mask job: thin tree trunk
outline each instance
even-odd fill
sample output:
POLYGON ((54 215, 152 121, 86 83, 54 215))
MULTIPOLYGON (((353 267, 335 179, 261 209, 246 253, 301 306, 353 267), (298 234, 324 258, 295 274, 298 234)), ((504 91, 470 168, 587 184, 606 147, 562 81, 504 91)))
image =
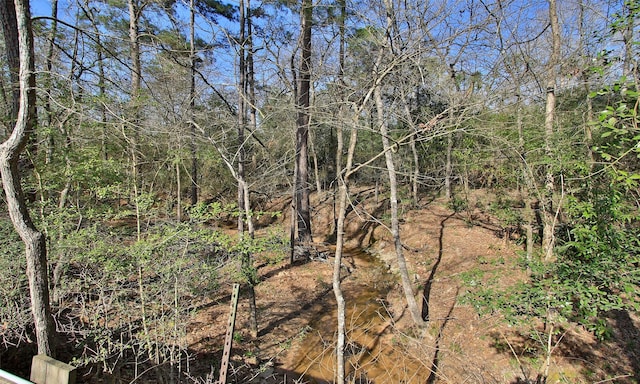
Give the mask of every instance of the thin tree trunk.
MULTIPOLYGON (((419 201, 418 194, 418 180, 420 172, 419 169, 419 157, 416 145, 416 136, 415 134, 410 137, 410 148, 412 153, 413 159, 413 173, 411 178, 412 190, 412 197, 413 205, 417 206, 419 201)), ((405 94, 402 92, 402 102, 407 121, 409 121, 411 127, 417 134, 417 130, 412 120, 409 103, 405 94)))
POLYGON ((182 195, 181 172, 181 166, 179 160, 180 159, 176 159, 175 164, 176 186, 176 193, 177 191, 176 200, 176 219, 179 224, 182 220, 182 195))
POLYGON ((133 164, 134 179, 138 182, 138 167, 139 167, 137 142, 139 118, 139 101, 141 86, 141 64, 139 34, 139 20, 141 9, 137 7, 134 0, 128 0, 129 20, 129 34, 130 56, 131 63, 130 106, 132 110, 132 120, 130 124, 132 127, 132 137, 130 137, 131 153, 131 157, 133 164))
POLYGON ((453 133, 449 132, 446 137, 447 139, 447 147, 445 157, 445 181, 444 179, 445 187, 445 196, 448 201, 452 198, 452 161, 453 139, 453 133))
POLYGON ((319 171, 318 158, 313 141, 312 139, 310 143, 311 155, 313 162, 314 175, 316 187, 316 192, 319 193, 322 191, 321 178, 319 171))
MULTIPOLYGON (((586 120, 584 124, 585 139, 585 144, 589 165, 589 169, 592 170, 595 163, 595 157, 592 148, 593 142, 591 124, 594 120, 593 105, 592 98, 590 95, 590 77, 588 68, 581 71, 582 73, 583 83, 586 96, 586 103, 587 107, 586 120)), ((579 52, 583 53, 584 57, 588 57, 586 50, 587 31, 585 25, 585 17, 586 5, 581 0, 580 4, 579 15, 579 23, 580 43, 579 52)))
POLYGON ((384 118, 384 107, 382 97, 381 86, 377 85, 374 91, 374 96, 377 112, 377 118, 385 154, 385 160, 389 178, 390 196, 391 224, 391 231, 394 241, 396 255, 403 288, 410 313, 415 324, 419 326, 426 324, 422 318, 420 309, 416 300, 403 252, 401 241, 398 211, 397 182, 392 150, 391 150, 386 122, 384 118))
MULTIPOLYGON (((238 170, 237 174, 238 188, 238 205, 240 212, 238 219, 238 231, 241 238, 243 237, 245 219, 250 239, 254 239, 254 229, 251 214, 249 189, 245 179, 245 161, 246 155, 245 144, 245 128, 247 121, 247 90, 248 86, 247 75, 248 70, 246 56, 247 46, 247 23, 246 12, 249 7, 249 0, 245 6, 245 0, 240 0, 239 9, 240 34, 239 39, 240 46, 239 51, 239 89, 238 122, 238 170)), ((253 339, 258 337, 257 312, 254 286, 257 282, 253 280, 253 275, 250 273, 247 277, 248 279, 249 303, 250 308, 249 323, 250 332, 253 339)), ((242 259, 245 270, 250 271, 253 267, 253 262, 250 251, 246 250, 242 259)))
POLYGON ((338 190, 338 210, 336 232, 336 248, 332 281, 332 284, 337 307, 337 329, 336 352, 336 365, 334 373, 335 384, 345 384, 345 360, 344 356, 346 332, 346 306, 344 296, 341 287, 341 277, 342 259, 344 244, 344 229, 347 203, 346 205, 348 189, 347 188, 348 176, 343 177, 339 177, 338 180, 339 185, 338 190))
POLYGON ((52 0, 51 5, 51 15, 52 19, 51 24, 51 29, 49 34, 46 58, 46 62, 45 87, 48 92, 48 96, 45 100, 45 105, 44 105, 47 124, 50 129, 48 135, 48 143, 46 159, 47 164, 51 162, 53 154, 53 150, 55 145, 52 126, 53 124, 53 115, 51 106, 52 94, 51 90, 52 86, 52 77, 53 59, 57 30, 58 0, 52 0))
POLYGON ((533 251, 533 228, 535 220, 535 215, 532 208, 535 204, 532 198, 535 189, 533 180, 531 176, 531 171, 526 157, 522 110, 521 97, 518 91, 516 102, 516 123, 518 134, 518 154, 520 157, 522 174, 524 185, 522 189, 523 191, 523 199, 526 205, 523 213, 524 225, 526 232, 526 260, 529 261, 532 259, 533 251))
POLYGON ((17 48, 7 50, 9 62, 18 62, 18 70, 19 87, 17 93, 17 108, 12 116, 15 120, 15 125, 11 134, 0 146, 0 171, 10 217, 15 228, 24 242, 32 310, 39 353, 55 357, 55 328, 51 314, 47 265, 46 239, 44 235, 36 229, 29 215, 21 188, 18 161, 35 127, 37 115, 36 110, 34 51, 29 4, 28 0, 4 1, 0 6, 0 20, 4 28, 6 46, 17 48), (18 57, 9 57, 17 52, 18 57))
POLYGON ((622 88, 622 94, 626 91, 627 87, 626 84, 633 84, 637 85, 637 69, 634 58, 635 58, 634 48, 637 44, 637 40, 634 37, 635 16, 633 6, 637 7, 637 3, 630 1, 625 1, 624 6, 627 13, 625 18, 626 24, 622 33, 624 46, 625 50, 623 64, 623 75, 626 79, 625 84, 622 88))
POLYGON ((195 118, 195 108, 196 88, 195 90, 196 67, 198 60, 195 50, 195 7, 194 0, 190 0, 190 90, 189 109, 190 107, 191 122, 190 126, 191 130, 190 148, 191 156, 191 183, 190 196, 192 205, 196 205, 198 201, 198 163, 196 147, 196 128, 193 122, 195 118))
POLYGON ((415 135, 413 135, 410 140, 410 146, 413 156, 413 162, 414 170, 412 180, 412 195, 413 205, 417 208, 419 201, 418 191, 419 189, 419 181, 420 169, 419 158, 417 149, 416 144, 415 135))
POLYGON ((346 328, 346 305, 341 286, 341 277, 342 259, 344 244, 344 230, 347 206, 347 200, 349 179, 352 173, 353 159, 355 153, 357 138, 357 123, 358 115, 355 113, 350 136, 345 169, 341 167, 337 169, 338 197, 338 206, 336 230, 336 249, 334 263, 332 282, 333 290, 337 305, 337 329, 336 352, 336 367, 334 372, 335 384, 345 384, 345 358, 344 354, 345 350, 346 328))
POLYGON ((554 172, 552 163, 554 158, 553 141, 555 117, 556 95, 556 85, 560 55, 560 30, 557 13, 556 0, 549 0, 549 14, 553 44, 548 66, 548 78, 546 86, 545 124, 545 154, 549 160, 546 166, 544 195, 541 203, 541 213, 543 220, 543 233, 542 244, 545 260, 551 260, 553 256, 555 243, 555 218, 553 200, 555 189, 554 172))
POLYGON ((302 0, 301 17, 301 34, 300 38, 301 54, 298 81, 299 81, 297 103, 298 110, 296 136, 296 157, 297 173, 295 182, 296 186, 296 202, 298 239, 303 243, 310 243, 312 239, 308 178, 308 140, 310 115, 311 59, 311 30, 313 5, 311 0, 302 0))
POLYGON ((129 105, 131 112, 129 117, 130 121, 126 124, 124 131, 129 147, 131 166, 131 170, 136 218, 137 237, 139 241, 141 237, 141 214, 139 201, 141 189, 140 166, 140 161, 138 155, 140 118, 139 113, 142 68, 141 63, 139 23, 140 15, 142 11, 142 6, 137 6, 134 0, 127 0, 129 15, 129 37, 131 68, 130 101, 129 105), (130 128, 131 134, 127 135, 126 128, 130 128))
MULTIPOLYGON (((390 197, 391 223, 391 231, 394 243, 398 267, 401 278, 404 294, 407 301, 409 311, 415 324, 420 327, 424 326, 425 322, 422 318, 420 309, 416 300, 403 252, 401 241, 399 220, 398 213, 398 202, 397 179, 395 165, 393 159, 393 152, 390 144, 387 124, 384 114, 384 103, 382 97, 382 88, 381 81, 377 81, 374 88, 374 99, 376 110, 376 118, 379 128, 383 146, 384 156, 389 179, 390 197)), ((392 6, 389 0, 385 0, 385 5, 387 17, 387 33, 390 33, 393 23, 394 14, 392 6)), ((381 77, 379 65, 380 60, 378 60, 374 68, 376 80, 381 77)), ((381 56, 387 51, 386 47, 380 47, 381 56)))
MULTIPOLYGON (((68 175, 63 188, 60 192, 58 204, 59 209, 63 209, 67 203, 67 197, 72 185, 70 152, 71 150, 71 143, 66 120, 58 121, 58 128, 63 139, 64 147, 63 155, 65 160, 65 164, 66 170, 65 174, 68 175)), ((49 164, 53 159, 55 143, 53 133, 53 113, 51 109, 52 92, 49 92, 45 108, 47 123, 50 131, 48 134, 49 143, 46 156, 46 163, 49 164)), ((71 64, 69 72, 69 82, 80 80, 75 76, 78 51, 79 39, 79 33, 75 30, 74 37, 73 52, 71 56, 71 64)), ((48 70, 46 87, 50 90, 52 85, 50 84, 51 72, 52 67, 48 66, 53 64, 49 62, 53 55, 53 48, 55 44, 51 40, 51 50, 48 54, 47 63, 48 70)), ((57 9, 52 9, 52 17, 58 17, 53 15, 54 11, 57 16, 57 9)), ((41 197, 44 201, 45 196, 42 196, 45 190, 41 189, 41 197)), ((73 100, 79 101, 81 95, 73 100)), ((54 33, 50 38, 54 39, 54 33)), ((56 282, 54 279, 54 287, 56 282)))
POLYGON ((238 103, 238 115, 237 142, 238 146, 237 159, 237 176, 238 180, 237 191, 237 201, 239 216, 238 214, 237 225, 238 233, 241 234, 244 232, 244 182, 244 150, 245 140, 244 136, 246 120, 246 92, 246 73, 245 50, 245 35, 246 31, 245 10, 244 0, 240 0, 239 7, 239 15, 240 33, 238 38, 239 46, 238 103))
MULTIPOLYGON (((335 171, 333 177, 334 188, 337 188, 340 180, 340 173, 342 169, 342 152, 344 147, 343 132, 343 126, 342 124, 346 102, 346 98, 344 90, 346 86, 344 79, 345 53, 346 39, 346 30, 345 26, 346 18, 346 0, 339 0, 340 9, 339 28, 339 57, 338 80, 340 95, 339 97, 340 103, 338 111, 338 122, 336 125, 336 134, 335 171)), ((333 211, 334 215, 334 237, 337 238, 338 222, 338 212, 336 212, 336 199, 337 193, 334 193, 333 211)))
POLYGON ((98 108, 100 112, 100 121, 102 125, 101 140, 101 158, 108 161, 108 154, 106 142, 107 138, 106 126, 107 124, 107 111, 104 102, 106 95, 106 81, 104 65, 104 53, 101 38, 101 34, 92 9, 87 2, 82 3, 78 2, 86 18, 90 20, 92 25, 96 44, 95 45, 95 49, 97 58, 96 63, 98 67, 98 72, 99 76, 98 83, 98 99, 100 100, 98 108))

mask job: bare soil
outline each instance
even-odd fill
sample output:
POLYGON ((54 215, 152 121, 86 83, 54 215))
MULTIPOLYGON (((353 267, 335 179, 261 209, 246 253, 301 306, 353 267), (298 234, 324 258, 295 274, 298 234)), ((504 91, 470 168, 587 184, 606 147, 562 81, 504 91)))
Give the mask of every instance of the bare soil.
MULTIPOLYGON (((515 238, 507 239, 498 221, 481 211, 456 213, 440 200, 424 201, 417 207, 403 209, 401 234, 407 260, 418 298, 428 302, 422 313, 430 319, 427 329, 415 329, 409 315, 395 269, 395 252, 384 220, 388 203, 373 190, 364 189, 357 193, 347 219, 348 252, 345 261, 343 286, 347 296, 349 353, 348 370, 354 383, 524 383, 535 377, 542 364, 542 345, 534 340, 522 329, 510 326, 497 314, 481 316, 461 299, 474 278, 484 281, 491 279, 500 288, 525 277, 517 263, 522 247, 515 238)), ((241 293, 229 381, 240 383, 328 383, 333 381, 333 357, 335 302, 331 284, 333 265, 331 241, 333 225, 333 205, 329 194, 313 197, 314 246, 321 252, 313 260, 289 264, 288 260, 257 259, 261 281, 256 290, 260 334, 255 341, 248 334, 248 299, 241 293)), ((599 342, 577 325, 566 330, 553 354, 547 383, 640 383, 640 322, 636 314, 623 312, 609 316, 614 335, 608 342, 599 342)), ((219 364, 229 314, 229 295, 221 295, 215 302, 199 311, 188 336, 190 348, 203 372, 219 364)), ((288 226, 288 203, 282 199, 265 208, 282 211, 286 214, 268 227, 288 226)))

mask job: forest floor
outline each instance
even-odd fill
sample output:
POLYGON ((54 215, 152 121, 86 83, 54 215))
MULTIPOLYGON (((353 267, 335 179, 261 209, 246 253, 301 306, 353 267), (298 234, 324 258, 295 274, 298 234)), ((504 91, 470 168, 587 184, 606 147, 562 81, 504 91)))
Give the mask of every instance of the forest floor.
MULTIPOLYGON (((516 239, 507 239, 498 221, 479 208, 489 206, 482 194, 473 198, 474 211, 453 212, 441 199, 421 201, 419 206, 403 212, 401 234, 410 273, 416 287, 429 304, 422 311, 430 319, 426 329, 415 328, 407 309, 395 265, 395 253, 389 230, 370 217, 385 217, 388 203, 371 189, 359 191, 348 214, 346 235, 348 239, 342 282, 347 304, 348 354, 347 370, 355 383, 532 383, 544 363, 544 345, 533 338, 530 331, 543 330, 534 326, 520 328, 507 325, 498 314, 480 316, 463 298, 469 286, 477 284, 492 284, 497 288, 504 287, 526 277, 518 263, 521 247, 516 239)), ((241 293, 228 382, 247 383, 330 383, 333 378, 333 348, 336 318, 335 301, 331 283, 334 257, 330 239, 333 222, 333 204, 329 196, 312 196, 314 244, 322 252, 311 261, 289 264, 288 259, 256 260, 261 281, 256 288, 259 336, 253 341, 248 332, 248 302, 246 293, 241 293)), ((612 339, 602 343, 577 326, 567 328, 555 341, 547 383, 640 383, 640 321, 637 314, 611 313, 612 339)), ((216 302, 199 311, 188 335, 190 348, 196 355, 195 363, 204 372, 220 361, 229 311, 229 287, 224 287, 225 293, 216 302)), ((268 226, 288 227, 288 201, 278 199, 264 209, 286 213, 268 226)))

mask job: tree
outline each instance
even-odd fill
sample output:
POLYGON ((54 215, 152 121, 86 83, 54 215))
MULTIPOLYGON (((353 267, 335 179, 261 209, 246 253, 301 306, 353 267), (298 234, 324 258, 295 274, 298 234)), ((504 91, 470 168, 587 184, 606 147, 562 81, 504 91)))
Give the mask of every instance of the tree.
MULTIPOLYGON (((189 110, 190 108, 190 120, 193 121, 195 112, 196 100, 196 84, 197 66, 201 59, 196 54, 195 30, 196 26, 195 19, 195 0, 190 0, 189 7, 190 12, 189 31, 190 75, 189 110)), ((198 200, 198 163, 196 147, 196 126, 191 122, 191 138, 190 142, 191 162, 191 186, 190 191, 191 205, 197 204, 198 200)))
POLYGON ((17 48, 7 50, 11 70, 17 70, 18 88, 13 94, 17 99, 12 103, 18 107, 13 114, 14 126, 10 135, 0 146, 0 171, 9 214, 16 230, 24 242, 27 264, 27 272, 30 290, 31 304, 39 353, 55 357, 55 329, 51 315, 47 263, 46 237, 37 230, 30 217, 21 186, 19 164, 21 153, 25 148, 36 125, 36 108, 34 50, 29 0, 4 1, 0 5, 0 15, 6 46, 17 48))
MULTIPOLYGON (((250 72, 248 55, 252 59, 252 47, 249 43, 251 39, 249 26, 251 22, 248 13, 250 9, 250 0, 247 0, 247 4, 242 0, 239 4, 239 14, 240 32, 238 40, 239 46, 238 117, 237 138, 238 142, 237 157, 237 184, 238 198, 237 202, 239 211, 238 218, 238 234, 242 240, 244 233, 244 225, 246 221, 250 241, 254 239, 254 229, 250 201, 249 189, 246 179, 245 167, 247 142, 245 134, 247 122, 247 106, 249 99, 249 94, 248 90, 250 82, 248 78, 250 72)), ((255 276, 251 251, 247 249, 243 253, 243 270, 248 281, 250 314, 250 331, 253 338, 258 337, 257 313, 254 286, 257 282, 255 276)))
MULTIPOLYGON (((414 322, 417 326, 421 326, 425 325, 425 319, 422 318, 420 309, 416 301, 403 252, 400 234, 398 199, 398 187, 397 176, 393 156, 393 149, 390 143, 384 104, 382 96, 382 86, 381 82, 384 76, 380 67, 381 60, 378 60, 374 69, 374 78, 379 79, 374 86, 374 99, 376 111, 376 124, 378 125, 383 146, 386 167, 389 179, 389 194, 391 217, 391 233, 393 238, 395 251, 403 288, 409 311, 414 322)), ((385 0, 385 7, 387 23, 385 37, 393 35, 392 27, 395 21, 395 15, 393 7, 390 0, 385 0)), ((379 57, 393 56, 398 54, 394 52, 390 42, 384 41, 379 49, 380 50, 379 57)))
POLYGON ((553 143, 556 108, 556 89, 560 63, 561 33, 558 20, 556 0, 549 0, 549 17, 551 29, 552 47, 547 67, 546 96, 544 129, 545 146, 544 148, 546 157, 548 158, 545 173, 545 188, 541 203, 543 226, 543 232, 542 245, 546 260, 550 260, 553 256, 553 251, 555 243, 555 232, 557 216, 554 211, 553 201, 555 192, 554 165, 552 159, 554 158, 553 143))
POLYGON ((300 15, 300 34, 299 41, 301 52, 297 78, 296 97, 297 114, 296 139, 295 144, 296 150, 295 159, 296 163, 295 182, 295 194, 298 240, 304 243, 312 242, 308 178, 308 142, 310 118, 311 65, 311 46, 313 5, 311 0, 302 0, 300 15))

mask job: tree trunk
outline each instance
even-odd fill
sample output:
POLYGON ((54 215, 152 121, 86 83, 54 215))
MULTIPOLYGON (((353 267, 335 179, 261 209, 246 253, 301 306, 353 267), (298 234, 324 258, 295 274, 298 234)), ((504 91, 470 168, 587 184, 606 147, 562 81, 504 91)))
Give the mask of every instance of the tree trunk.
POLYGON ((384 108, 382 97, 381 86, 377 85, 374 91, 374 95, 377 112, 377 118, 385 154, 385 160, 389 178, 390 196, 391 224, 391 231, 394 241, 396 255, 404 292, 410 313, 415 324, 419 326, 423 326, 425 322, 422 318, 420 309, 416 300, 403 252, 401 241, 398 211, 397 183, 395 166, 393 159, 393 155, 389 140, 387 127, 383 112, 384 108))
POLYGON ((194 123, 195 117, 195 108, 196 88, 195 90, 196 66, 198 61, 195 50, 195 7, 194 0, 190 0, 190 93, 189 104, 191 121, 190 125, 191 131, 190 147, 191 157, 191 187, 190 191, 191 205, 196 205, 198 201, 198 163, 196 147, 196 128, 194 123))
POLYGON ((319 171, 318 158, 316 150, 314 144, 314 140, 312 139, 310 143, 311 156, 313 161, 314 178, 315 180, 316 188, 316 192, 318 193, 322 192, 322 179, 319 171))
POLYGON ((182 195, 181 172, 181 166, 180 162, 178 158, 176 158, 175 163, 176 187, 176 220, 178 223, 182 222, 182 195))
POLYGON ((51 28, 49 35, 46 56, 45 88, 48 94, 44 104, 46 121, 49 128, 46 161, 47 165, 51 162, 55 143, 53 133, 53 115, 51 106, 52 96, 52 74, 54 50, 56 42, 55 41, 57 33, 58 1, 56 0, 52 0, 51 5, 51 16, 53 19, 51 23, 51 28))
POLYGON ((418 195, 420 170, 419 157, 416 145, 415 135, 412 135, 410 142, 410 146, 413 156, 413 162, 414 170, 412 180, 412 198, 414 207, 417 207, 419 203, 419 197, 418 195))
MULTIPOLYGON (((586 104, 587 108, 584 125, 585 138, 584 138, 588 163, 589 163, 589 170, 592 171, 595 163, 595 157, 592 149, 593 141, 591 124, 594 120, 593 105, 592 98, 590 94, 591 89, 590 84, 590 72, 588 68, 582 70, 582 74, 584 89, 586 96, 586 104)), ((586 5, 581 0, 579 11, 579 33, 580 37, 579 44, 579 52, 585 57, 589 57, 586 49, 587 41, 587 31, 585 26, 586 10, 586 5)))
MULTIPOLYGON (((251 214, 249 189, 245 179, 245 160, 246 156, 245 129, 247 121, 247 90, 248 86, 247 77, 247 62, 246 58, 247 50, 247 23, 246 11, 249 7, 248 1, 246 6, 244 0, 240 0, 239 7, 240 37, 239 35, 239 88, 238 111, 238 158, 237 170, 238 192, 238 207, 240 211, 238 218, 238 232, 241 239, 243 236, 245 220, 246 222, 250 240, 254 238, 254 231, 251 214)), ((248 280, 249 302, 250 311, 249 318, 249 325, 251 336, 256 339, 258 335, 257 314, 254 285, 258 282, 254 281, 252 272, 253 266, 253 260, 250 251, 246 250, 243 256, 243 269, 249 273, 245 276, 248 280)))
POLYGON ((336 248, 332 280, 332 284, 337 307, 337 330, 336 353, 336 365, 334 373, 335 384, 345 384, 345 360, 344 356, 346 332, 346 306, 344 296, 341 287, 341 276, 342 258, 344 243, 344 226, 346 213, 347 189, 347 177, 343 178, 339 177, 338 181, 339 185, 338 192, 338 210, 336 232, 336 248))
POLYGON ((134 198, 136 217, 137 237, 139 241, 141 237, 141 215, 139 201, 139 195, 141 191, 140 176, 140 163, 138 155, 139 127, 140 120, 139 111, 142 69, 141 64, 139 35, 139 21, 142 10, 142 6, 137 6, 134 0, 128 0, 129 22, 129 37, 131 68, 130 100, 129 107, 131 109, 128 123, 124 123, 130 128, 130 135, 127 136, 125 128, 125 139, 128 141, 129 147, 134 198))
POLYGON ((334 214, 334 238, 337 239, 338 221, 338 212, 336 212, 336 197, 335 188, 339 186, 340 174, 342 167, 342 152, 344 147, 342 118, 344 117, 344 110, 347 102, 344 90, 346 86, 344 79, 345 53, 346 39, 346 30, 345 25, 347 13, 346 12, 346 0, 339 0, 340 9, 339 28, 339 58, 338 81, 340 92, 339 96, 340 104, 338 111, 338 122, 336 125, 336 134, 335 169, 334 174, 332 175, 334 187, 333 214, 334 214))
MULTIPOLYGON (((623 75, 626 79, 626 84, 633 84, 637 86, 637 65, 635 62, 635 48, 637 45, 637 41, 634 37, 635 16, 633 6, 638 7, 637 3, 629 1, 625 1, 624 4, 626 15, 625 19, 626 23, 624 30, 622 32, 625 54, 623 61, 623 75)), ((622 88, 622 92, 626 91, 627 87, 626 85, 622 88)))
POLYGON ((445 198, 449 201, 452 197, 452 162, 453 140, 453 133, 449 132, 447 135, 447 147, 445 157, 445 181, 444 179, 445 187, 445 198))
MULTIPOLYGON (((410 313, 415 324, 420 327, 424 326, 425 322, 422 318, 420 309, 416 300, 412 285, 409 276, 401 242, 398 212, 398 202, 397 179, 396 171, 393 159, 393 151, 390 144, 387 123, 384 114, 384 104, 382 96, 382 84, 381 86, 382 75, 380 69, 380 64, 381 60, 377 60, 374 69, 374 78, 377 80, 373 90, 376 112, 376 118, 382 140, 385 161, 389 179, 391 222, 391 231, 394 243, 397 261, 403 289, 410 313)), ((393 23, 394 14, 392 6, 389 0, 385 0, 385 5, 387 17, 387 34, 390 34, 393 23)), ((384 56, 387 47, 384 46, 380 48, 380 57, 384 56)))
MULTIPOLYGON (((94 14, 94 9, 86 3, 78 2, 86 18, 91 21, 95 42, 96 58, 96 63, 98 67, 98 100, 106 100, 106 79, 104 61, 104 50, 102 42, 100 30, 94 14)), ((107 147, 107 109, 103 101, 101 101, 97 108, 100 112, 100 122, 102 126, 101 139, 101 156, 103 160, 108 160, 109 157, 107 147)))
POLYGON ((9 0, 5 0, 6 4, 0 5, 0 15, 2 23, 3 33, 5 43, 3 49, 4 49, 9 70, 10 80, 10 87, 11 95, 8 97, 9 101, 9 108, 7 116, 10 118, 10 125, 14 124, 20 104, 20 90, 18 86, 19 81, 20 56, 17 33, 18 29, 16 15, 16 10, 13 2, 9 0))
POLYGON ((344 244, 344 230, 347 206, 347 199, 349 178, 352 172, 353 159, 355 152, 357 140, 357 124, 358 114, 354 114, 354 123, 352 124, 346 161, 347 162, 343 170, 341 165, 336 171, 337 175, 338 191, 338 206, 336 230, 336 249, 334 263, 332 282, 333 290, 337 305, 337 327, 336 356, 336 367, 334 372, 335 384, 345 384, 345 358, 344 354, 345 350, 346 328, 346 305, 341 286, 341 275, 342 259, 344 244))
POLYGON ((10 63, 19 62, 19 83, 17 109, 14 115, 15 125, 11 134, 0 146, 0 171, 10 217, 15 228, 24 242, 32 310, 39 353, 55 357, 55 329, 51 315, 47 266, 46 240, 44 235, 37 230, 29 215, 21 188, 18 161, 34 129, 37 117, 35 106, 36 101, 34 63, 34 51, 29 4, 28 0, 16 0, 15 2, 7 1, 0 3, 0 15, 8 47, 16 47, 7 51, 10 63), (10 56, 17 53, 17 57, 10 56))
POLYGON ((554 212, 553 199, 555 191, 555 186, 553 166, 554 152, 552 147, 554 131, 556 98, 556 85, 560 55, 560 30, 557 13, 556 0, 549 0, 549 14, 553 44, 548 66, 548 77, 546 87, 545 126, 545 153, 547 157, 547 162, 545 174, 545 183, 544 194, 541 204, 541 213, 543 221, 543 233, 542 244, 545 260, 551 260, 554 252, 555 238, 555 216, 554 212))
POLYGON ((302 0, 301 17, 301 34, 300 38, 301 50, 301 55, 298 82, 299 80, 297 103, 298 110, 296 136, 296 163, 297 173, 295 182, 298 240, 304 243, 310 243, 312 239, 308 178, 308 138, 310 118, 310 97, 311 63, 311 40, 312 12, 313 6, 311 0, 302 0))
POLYGON ((405 93, 402 93, 402 102, 407 121, 411 122, 410 125, 412 130, 416 133, 410 137, 410 148, 412 153, 413 159, 413 172, 411 177, 412 191, 412 198, 413 204, 416 208, 419 202, 418 193, 418 187, 419 183, 418 181, 420 173, 419 162, 419 157, 416 145, 417 128, 413 122, 410 109, 410 106, 405 93))
POLYGON ((245 100, 246 94, 246 73, 245 50, 245 35, 246 31, 245 10, 245 5, 243 0, 239 2, 239 16, 240 32, 238 37, 239 49, 239 63, 238 86, 238 113, 237 142, 238 146, 237 153, 237 201, 238 209, 237 228, 240 235, 244 232, 244 213, 245 209, 244 198, 244 151, 245 140, 244 136, 246 120, 246 104, 245 100))

